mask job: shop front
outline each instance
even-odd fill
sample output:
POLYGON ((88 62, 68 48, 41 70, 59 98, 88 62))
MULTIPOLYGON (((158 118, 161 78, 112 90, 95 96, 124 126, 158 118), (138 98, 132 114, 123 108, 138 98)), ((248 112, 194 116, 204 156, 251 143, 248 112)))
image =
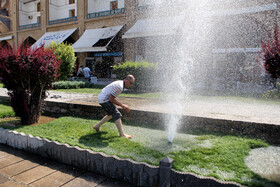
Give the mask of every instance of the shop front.
POLYGON ((85 63, 87 67, 88 67, 92 70, 92 74, 94 77, 101 78, 107 78, 112 79, 116 78, 116 77, 113 71, 113 66, 119 64, 117 63, 123 62, 123 53, 121 52, 96 52, 92 53, 88 53, 88 57, 85 58, 85 63))
POLYGON ((83 54, 85 56, 84 63, 80 61, 80 65, 86 66, 90 68, 93 77, 111 79, 117 78, 116 77, 113 72, 113 66, 123 61, 123 45, 121 39, 121 37, 119 33, 123 26, 117 26, 113 27, 94 29, 87 29, 82 36, 77 42, 73 44, 74 51, 79 54, 83 54))

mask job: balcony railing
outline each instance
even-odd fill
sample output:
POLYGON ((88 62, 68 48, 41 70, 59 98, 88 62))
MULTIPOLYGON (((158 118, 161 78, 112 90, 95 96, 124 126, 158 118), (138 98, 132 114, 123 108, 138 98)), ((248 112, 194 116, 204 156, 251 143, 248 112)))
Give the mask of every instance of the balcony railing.
POLYGON ((73 16, 75 17, 71 17, 59 19, 49 21, 48 24, 51 25, 63 23, 68 22, 76 21, 77 20, 77 16, 73 16))
POLYGON ((42 25, 39 23, 35 23, 33 24, 20 25, 19 27, 19 30, 21 30, 33 28, 39 27, 42 25))
POLYGON ((112 15, 117 14, 124 14, 125 10, 126 9, 123 8, 119 9, 105 11, 92 13, 87 14, 87 18, 89 19, 91 18, 100 17, 112 15))

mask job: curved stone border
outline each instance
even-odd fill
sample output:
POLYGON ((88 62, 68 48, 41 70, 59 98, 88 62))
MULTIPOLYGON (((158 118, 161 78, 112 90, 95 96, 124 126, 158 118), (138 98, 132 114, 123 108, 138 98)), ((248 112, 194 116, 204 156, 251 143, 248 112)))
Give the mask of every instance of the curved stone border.
POLYGON ((171 169, 172 167, 173 160, 167 157, 163 158, 160 162, 160 166, 152 166, 146 163, 136 162, 129 159, 121 159, 115 156, 110 156, 102 153, 94 152, 90 150, 64 144, 58 142, 40 138, 41 137, 36 137, 15 131, 0 128, 0 144, 5 144, 15 148, 21 149, 49 158, 59 161, 59 162, 101 174, 108 177, 124 181, 139 186, 239 186, 241 185, 233 182, 225 182, 209 177, 203 177, 190 173, 181 173, 171 169))

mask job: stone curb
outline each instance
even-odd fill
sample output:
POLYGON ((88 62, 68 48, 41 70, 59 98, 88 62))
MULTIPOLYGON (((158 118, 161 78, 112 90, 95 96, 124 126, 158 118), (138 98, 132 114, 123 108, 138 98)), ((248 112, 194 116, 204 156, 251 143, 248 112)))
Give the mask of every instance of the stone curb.
POLYGON ((12 147, 30 152, 49 158, 56 160, 62 163, 84 169, 112 178, 133 184, 139 186, 198 186, 240 186, 240 184, 233 182, 225 182, 209 177, 203 177, 190 173, 182 173, 172 170, 172 164, 170 167, 160 164, 160 166, 152 166, 146 163, 136 162, 129 159, 122 159, 115 156, 110 156, 103 153, 94 152, 90 150, 64 144, 58 142, 40 138, 41 137, 36 137, 15 131, 0 128, 0 144, 5 144, 12 147))

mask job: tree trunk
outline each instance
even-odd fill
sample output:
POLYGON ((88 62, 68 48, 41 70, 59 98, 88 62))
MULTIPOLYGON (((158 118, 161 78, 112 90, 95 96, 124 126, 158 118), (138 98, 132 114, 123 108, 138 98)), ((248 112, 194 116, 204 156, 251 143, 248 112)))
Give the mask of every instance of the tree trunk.
POLYGON ((42 109, 43 99, 41 94, 37 95, 29 95, 24 91, 14 91, 8 93, 11 97, 11 105, 14 111, 16 116, 21 118, 21 124, 24 125, 30 125, 38 122, 41 112, 42 109), (30 98, 30 102, 28 101, 28 97, 30 98))

